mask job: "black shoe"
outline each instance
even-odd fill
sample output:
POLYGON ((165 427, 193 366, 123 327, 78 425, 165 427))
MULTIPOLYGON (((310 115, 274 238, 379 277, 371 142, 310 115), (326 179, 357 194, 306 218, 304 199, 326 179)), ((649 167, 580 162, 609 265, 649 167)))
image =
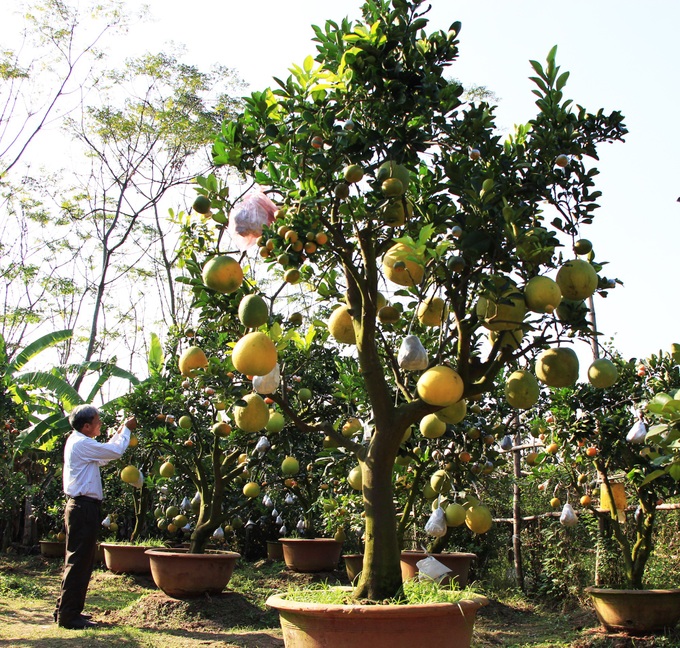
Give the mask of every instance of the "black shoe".
POLYGON ((80 613, 79 616, 80 619, 86 620, 90 620, 92 619, 92 615, 84 613, 80 613))
POLYGON ((97 623, 91 621, 80 617, 76 617, 76 618, 69 622, 60 622, 59 626, 68 629, 83 629, 94 628, 98 627, 97 623))

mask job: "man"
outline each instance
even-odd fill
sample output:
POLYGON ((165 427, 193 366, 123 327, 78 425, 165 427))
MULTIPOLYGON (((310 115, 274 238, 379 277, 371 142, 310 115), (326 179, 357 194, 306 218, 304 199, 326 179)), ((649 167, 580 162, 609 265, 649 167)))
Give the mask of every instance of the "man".
POLYGON ((60 595, 57 601, 54 617, 60 626, 71 629, 82 629, 96 627, 90 616, 82 613, 95 557, 97 535, 100 523, 101 513, 100 507, 103 494, 99 467, 121 457, 129 445, 131 431, 135 431, 137 423, 134 417, 128 418, 107 443, 100 443, 95 440, 101 432, 101 421, 98 409, 90 404, 75 407, 68 418, 73 431, 66 442, 64 452, 63 483, 64 492, 69 497, 65 511, 66 541, 66 555, 60 595))

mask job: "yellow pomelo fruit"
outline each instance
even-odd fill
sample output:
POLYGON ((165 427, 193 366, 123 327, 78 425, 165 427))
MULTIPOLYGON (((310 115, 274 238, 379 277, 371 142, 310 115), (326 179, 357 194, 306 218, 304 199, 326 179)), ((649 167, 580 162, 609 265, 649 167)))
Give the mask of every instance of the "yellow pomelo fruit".
POLYGON ((588 367, 588 378, 590 383, 597 388, 607 388, 612 386, 617 382, 619 375, 617 367, 609 359, 597 359, 588 367))
POLYGON ((444 470, 438 470, 430 477, 430 485, 434 491, 440 494, 448 491, 451 489, 452 483, 451 475, 444 470))
POLYGON ((128 465, 121 470, 120 476, 122 481, 129 484, 136 484, 140 477, 140 473, 138 469, 134 466, 128 465))
POLYGON ((299 464, 298 460, 291 456, 287 456, 282 462, 281 467, 281 471, 283 475, 292 475, 296 474, 299 470, 299 464))
POLYGON ((440 419, 446 423, 454 425, 462 421, 465 417, 467 413, 467 400, 462 399, 457 402, 436 412, 435 415, 440 419))
POLYGON ((438 494, 432 487, 429 482, 425 482, 423 486, 423 493, 422 493, 424 498, 430 500, 436 498, 438 494))
POLYGON ((243 493, 246 497, 253 498, 257 497, 261 493, 261 488, 259 484, 255 482, 249 482, 244 485, 243 489, 243 493))
POLYGON ((356 344, 356 339, 355 332, 351 315, 350 315, 348 306, 341 305, 332 312, 328 321, 328 328, 330 333, 336 341, 345 344, 356 344))
POLYGON ((242 397, 246 402, 246 406, 234 406, 233 413, 235 422, 238 427, 245 432, 250 433, 254 433, 260 431, 267 425, 270 416, 268 406, 259 394, 252 393, 242 397))
POLYGON ((211 204, 211 200, 206 196, 202 195, 198 195, 195 200, 192 207, 194 211, 202 215, 206 214, 210 212, 211 204))
POLYGON ((276 364, 278 359, 276 346, 272 341, 265 333, 256 331, 247 334, 238 340, 232 351, 232 361, 235 368, 240 372, 246 375, 259 376, 265 376, 273 370, 276 364))
POLYGON ((680 364, 680 344, 676 343, 672 343, 671 345, 671 349, 670 353, 673 360, 676 364, 680 364))
POLYGON ((361 421, 355 417, 350 417, 342 426, 340 431, 345 438, 350 438, 360 431, 361 431, 363 427, 361 421))
POLYGON ((278 433, 284 428, 285 424, 285 419, 282 413, 275 411, 270 411, 269 419, 266 425, 266 430, 271 433, 278 433))
POLYGON ((538 400, 540 391, 539 385, 536 379, 530 372, 523 370, 514 371, 507 379, 505 386, 505 394, 507 402, 513 407, 519 409, 527 409, 533 407, 538 400))
POLYGON ((475 533, 480 534, 486 533, 492 527, 492 516, 490 510, 485 506, 481 504, 468 508, 466 515, 465 522, 469 529, 475 533))
POLYGON ((178 362, 178 366, 181 374, 186 377, 195 377, 197 374, 196 370, 200 368, 206 368, 208 365, 208 360, 204 352, 199 347, 193 346, 185 350, 181 355, 178 362))
POLYGON ((223 437, 227 437, 231 434, 232 429, 230 424, 223 421, 221 421, 214 424, 211 429, 212 433, 216 436, 223 437))
POLYGON ((219 293, 228 294, 235 292, 241 286, 244 277, 242 269, 238 262, 230 256, 217 256, 209 260, 205 265, 202 272, 203 283, 209 288, 219 293))
POLYGON ((388 160, 379 167, 376 177, 377 181, 382 184, 382 183, 391 178, 395 178, 401 182, 403 191, 407 191, 410 183, 410 175, 408 170, 405 166, 398 164, 392 160, 388 160))
POLYGON ((173 477, 175 473, 175 469, 174 465, 170 462, 165 461, 160 467, 159 470, 160 477, 169 478, 173 477))
POLYGON ((553 279, 543 276, 537 276, 530 279, 527 283, 524 289, 524 296, 527 307, 532 311, 538 313, 546 313, 551 314, 559 305, 562 299, 562 293, 559 286, 553 279))
POLYGON ((138 446, 138 438, 136 435, 132 434, 130 437, 129 445, 130 449, 138 446))
POLYGON ((243 325, 249 328, 257 328, 268 322, 269 312, 268 307, 265 301, 261 296, 252 294, 243 297, 239 304, 238 311, 238 316, 243 325))
POLYGON ((188 518, 183 514, 179 514, 173 518, 172 523, 173 524, 178 528, 182 528, 188 524, 188 518))
POLYGON ((354 466, 350 471, 347 478, 349 484, 354 490, 361 491, 362 489, 362 471, 360 466, 354 466))
POLYGON ((435 296, 427 298, 419 304, 417 311, 417 317, 421 324, 425 326, 432 327, 441 326, 443 320, 446 316, 446 305, 443 299, 435 296))
POLYGON ((410 246, 401 243, 397 243, 388 250, 384 255, 382 265, 384 273, 387 279, 399 285, 406 286, 414 286, 420 284, 424 276, 425 270, 423 259, 416 255, 415 250, 410 246))
POLYGON ((431 405, 446 407, 458 402, 463 397, 464 386, 463 382, 459 374, 449 367, 438 365, 427 370, 422 374, 417 383, 417 392, 422 400, 431 405))
POLYGON ((192 421, 191 417, 187 415, 184 415, 179 418, 178 424, 180 428, 185 429, 190 429, 192 426, 192 421))
POLYGON ((579 368, 579 363, 577 355, 571 348, 565 347, 558 347, 543 351, 538 357, 535 364, 535 371, 537 378, 547 385, 553 387, 565 387, 573 385, 578 380, 579 368))
POLYGON ((514 350, 519 348, 524 335, 524 329, 513 329, 515 330, 497 331, 489 331, 489 340, 492 345, 496 344, 496 340, 500 338, 500 349, 507 348, 514 350))
POLYGON ((461 525, 465 522, 467 510, 459 503, 450 503, 445 509, 446 525, 452 527, 456 527, 461 525))
POLYGON ((598 285, 598 277, 596 271, 588 261, 580 259, 566 261, 560 268, 556 276, 556 281, 560 288, 564 298, 569 300, 576 301, 584 300, 593 295, 598 285))
POLYGON ((515 288, 510 288, 498 296, 489 294, 480 296, 476 305, 476 313, 483 326, 492 331, 514 330, 519 328, 523 321, 526 311, 526 304, 523 295, 515 288))
POLYGON ((379 321, 383 324, 393 324, 399 321, 401 314, 399 310, 393 306, 387 305, 378 310, 378 317, 379 321))
POLYGON ((434 414, 430 414, 423 417, 420 422, 420 431, 425 438, 434 439, 443 435, 446 431, 446 423, 434 414))

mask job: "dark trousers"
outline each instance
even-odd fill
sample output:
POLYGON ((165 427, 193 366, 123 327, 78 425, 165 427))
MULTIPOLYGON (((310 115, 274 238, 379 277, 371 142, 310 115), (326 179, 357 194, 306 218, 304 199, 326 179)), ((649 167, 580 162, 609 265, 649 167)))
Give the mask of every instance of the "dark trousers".
POLYGON ((65 512, 66 540, 66 550, 64 568, 60 595, 57 601, 55 613, 55 619, 61 624, 70 622, 77 618, 83 610, 87 591, 95 559, 97 534, 99 529, 100 519, 100 503, 95 500, 79 497, 68 501, 65 512))

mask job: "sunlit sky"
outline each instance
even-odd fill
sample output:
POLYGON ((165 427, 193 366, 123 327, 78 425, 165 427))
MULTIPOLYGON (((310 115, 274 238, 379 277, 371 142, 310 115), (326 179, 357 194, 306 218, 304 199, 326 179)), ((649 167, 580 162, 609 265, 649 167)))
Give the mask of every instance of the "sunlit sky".
MULTIPOLYGON (((542 0, 467 0, 463 2, 432 0, 429 29, 446 29, 454 21, 461 20, 460 59, 451 67, 450 75, 466 84, 484 85, 499 97, 498 124, 505 132, 535 115, 529 58, 543 62, 552 45, 558 45, 557 63, 571 74, 564 95, 589 109, 621 110, 630 133, 625 142, 602 147, 598 187, 603 193, 594 225, 586 235, 594 243, 598 261, 609 260, 605 275, 622 279, 624 286, 595 301, 599 328, 625 356, 643 357, 680 341, 680 302, 676 268, 680 247, 680 169, 680 131, 676 123, 680 94, 677 71, 680 63, 677 28, 680 23, 680 3, 658 0, 641 3, 630 0, 573 0, 567 4, 542 0)), ((131 54, 164 49, 171 41, 186 46, 186 61, 205 68, 216 62, 234 68, 254 91, 272 84, 272 76, 286 76, 289 65, 315 53, 311 24, 322 24, 326 19, 359 18, 360 0, 250 0, 246 2, 189 3, 184 0, 149 0, 154 22, 137 25, 116 51, 131 54)))

